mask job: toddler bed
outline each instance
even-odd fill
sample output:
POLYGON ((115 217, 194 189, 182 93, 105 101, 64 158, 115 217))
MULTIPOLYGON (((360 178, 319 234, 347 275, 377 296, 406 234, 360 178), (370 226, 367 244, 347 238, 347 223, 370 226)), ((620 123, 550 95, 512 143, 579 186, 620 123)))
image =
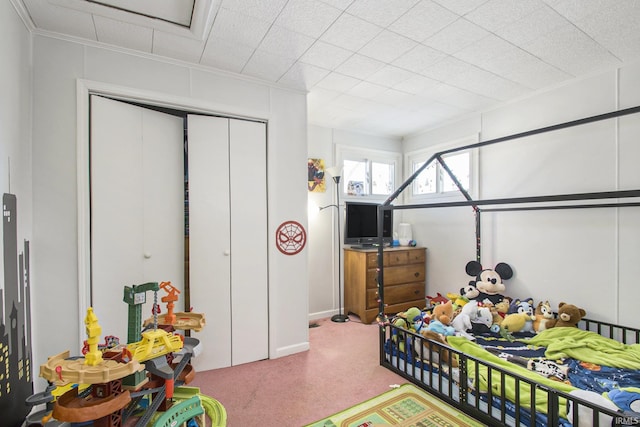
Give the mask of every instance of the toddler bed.
POLYGON ((488 425, 532 426, 607 426, 640 425, 640 414, 633 402, 640 403, 640 330, 586 319, 582 319, 576 328, 554 328, 529 338, 523 336, 513 341, 477 337, 476 342, 460 336, 447 337, 445 341, 441 339, 431 339, 391 324, 381 325, 381 364, 488 425), (564 363, 555 365, 561 358, 564 363))
MULTIPOLYGON (((559 332, 551 329, 530 337, 531 341, 512 341, 481 340, 477 335, 473 341, 464 336, 441 338, 416 334, 386 319, 382 226, 378 220, 378 252, 377 283, 380 330, 380 364, 397 373, 488 425, 531 426, 605 426, 640 425, 640 390, 640 330, 582 318, 576 326, 558 328, 559 332), (558 359, 563 359, 562 365, 557 364, 558 359)), ((446 163, 444 156, 463 150, 475 150, 491 145, 639 113, 640 106, 630 108, 501 137, 435 153, 426 161, 379 206, 379 219, 385 210, 461 207, 472 207, 475 219, 476 261, 480 265, 482 212, 489 212, 561 209, 640 207, 640 189, 631 190, 474 200, 461 184, 446 163), (465 200, 449 202, 437 201, 425 204, 392 206, 392 204, 413 181, 434 162, 439 163, 465 200)))

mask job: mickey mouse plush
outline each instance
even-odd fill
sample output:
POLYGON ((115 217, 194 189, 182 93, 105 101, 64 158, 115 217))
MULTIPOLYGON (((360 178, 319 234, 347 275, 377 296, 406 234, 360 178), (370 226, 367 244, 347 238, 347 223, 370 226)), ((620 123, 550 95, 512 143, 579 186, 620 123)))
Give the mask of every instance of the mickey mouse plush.
POLYGON ((476 261, 469 261, 465 268, 468 275, 475 276, 475 280, 469 282, 469 286, 475 286, 479 292, 478 296, 475 299, 479 301, 488 301, 494 304, 501 302, 505 297, 501 294, 506 290, 503 280, 507 280, 513 276, 512 268, 508 264, 501 262, 496 265, 494 269, 483 269, 482 265, 476 261))

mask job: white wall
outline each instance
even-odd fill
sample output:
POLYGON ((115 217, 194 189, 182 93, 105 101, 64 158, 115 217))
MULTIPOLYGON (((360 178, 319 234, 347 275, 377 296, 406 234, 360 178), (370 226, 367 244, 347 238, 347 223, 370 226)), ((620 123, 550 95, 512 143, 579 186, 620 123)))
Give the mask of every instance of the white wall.
MULTIPOLYGON (((336 203, 336 186, 329 176, 326 176, 326 193, 308 192, 309 244, 309 319, 325 318, 338 313, 339 302, 338 291, 338 278, 342 276, 343 263, 337 257, 338 252, 342 247, 342 237, 338 239, 336 222, 339 218, 342 233, 344 222, 344 201, 342 195, 340 202, 341 207, 339 211, 334 208, 318 211, 319 207, 336 203), (340 276, 337 272, 340 266, 341 270, 340 276)), ((334 165, 336 161, 336 145, 352 146, 368 149, 400 152, 402 147, 399 139, 389 138, 310 125, 308 129, 309 158, 324 158, 326 167, 334 165)))
MULTIPOLYGON (((0 2, 0 66, 0 188, 3 193, 15 194, 17 201, 17 233, 18 251, 22 253, 24 240, 30 241, 31 255, 33 257, 33 233, 32 229, 33 215, 31 165, 32 152, 31 139, 31 116, 32 100, 31 77, 32 73, 31 60, 31 36, 10 2, 0 2)), ((2 244, 0 247, 0 268, 4 269, 4 257, 2 244)), ((5 310, 3 323, 9 330, 8 314, 5 310)), ((6 295, 5 284, 3 279, 0 284, 4 296, 6 295)), ((41 299, 32 292, 32 300, 41 299)))
MULTIPOLYGON (((583 307, 591 318, 640 327, 640 322, 634 314, 634 303, 640 295, 635 282, 640 275, 640 265, 637 261, 640 251, 640 207, 569 210, 482 213, 482 263, 485 268, 491 268, 498 262, 508 262, 516 274, 507 283, 506 295, 523 298, 531 296, 536 300, 549 299, 554 307, 563 300, 583 307)), ((637 142, 640 129, 640 113, 615 120, 609 120, 480 148, 480 198, 495 198, 587 192, 640 189, 640 175, 637 168, 640 146, 637 142)), ((612 111, 640 105, 640 64, 603 73, 482 113, 478 116, 409 138, 404 143, 406 151, 461 138, 461 132, 479 132, 483 141, 612 111)), ((466 262, 475 259, 474 215, 470 207, 450 210, 407 210, 408 221, 414 224, 414 236, 428 248, 427 294, 456 292, 471 279, 464 271, 466 262)))
MULTIPOLYGON (((48 356, 70 348, 72 353, 80 352, 77 342, 85 327, 78 320, 84 313, 78 313, 78 236, 76 144, 78 127, 76 89, 77 79, 101 83, 180 100, 185 103, 224 114, 233 114, 268 119, 268 126, 269 270, 270 357, 278 357, 308 349, 308 323, 307 254, 306 249, 294 256, 285 256, 275 247, 275 230, 284 221, 295 220, 307 227, 306 212, 305 166, 307 155, 306 94, 281 89, 262 83, 175 62, 166 62, 147 56, 140 56, 110 49, 35 35, 33 56, 34 68, 33 160, 35 270, 40 298, 35 307, 35 333, 41 347, 33 363, 37 366, 48 356)), ((204 313, 211 319, 215 319, 215 313, 204 313)), ((247 268, 251 267, 251 260, 247 260, 247 268)), ((210 322, 209 327, 215 327, 215 322, 210 322)), ((247 316, 252 312, 247 306, 247 316)))

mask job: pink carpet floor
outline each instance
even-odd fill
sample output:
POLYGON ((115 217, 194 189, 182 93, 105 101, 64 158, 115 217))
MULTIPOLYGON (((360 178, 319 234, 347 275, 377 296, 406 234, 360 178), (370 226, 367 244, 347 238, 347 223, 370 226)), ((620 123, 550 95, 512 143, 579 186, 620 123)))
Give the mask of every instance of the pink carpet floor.
POLYGON ((195 379, 188 385, 200 388, 201 393, 216 399, 225 407, 227 414, 227 426, 232 427, 298 427, 311 423, 389 390, 391 385, 404 384, 406 380, 379 365, 378 325, 364 325, 353 315, 350 322, 334 323, 329 318, 313 322, 318 325, 309 329, 311 350, 281 358, 261 361, 225 368, 197 373, 195 379))

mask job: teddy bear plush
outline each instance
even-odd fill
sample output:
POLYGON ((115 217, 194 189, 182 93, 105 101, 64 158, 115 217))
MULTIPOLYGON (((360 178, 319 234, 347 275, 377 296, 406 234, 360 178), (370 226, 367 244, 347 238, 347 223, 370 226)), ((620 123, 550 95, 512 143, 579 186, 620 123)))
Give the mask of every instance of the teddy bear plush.
POLYGON ((504 299, 503 293, 506 288, 503 281, 513 277, 513 270, 509 265, 503 262, 498 263, 494 269, 484 269, 480 263, 476 261, 469 261, 465 268, 468 275, 475 276, 475 280, 469 282, 469 286, 475 286, 478 291, 478 295, 475 299, 481 302, 488 301, 494 304, 498 303, 504 299))
POLYGON ((454 335, 455 329, 450 325, 452 320, 454 311, 452 301, 447 300, 447 302, 436 305, 432 311, 431 320, 427 326, 427 329, 446 336, 454 335))
POLYGON ((546 325, 546 329, 557 327, 576 327, 578 323, 586 314, 585 310, 574 305, 563 302, 559 302, 558 314, 557 318, 547 320, 546 325))

